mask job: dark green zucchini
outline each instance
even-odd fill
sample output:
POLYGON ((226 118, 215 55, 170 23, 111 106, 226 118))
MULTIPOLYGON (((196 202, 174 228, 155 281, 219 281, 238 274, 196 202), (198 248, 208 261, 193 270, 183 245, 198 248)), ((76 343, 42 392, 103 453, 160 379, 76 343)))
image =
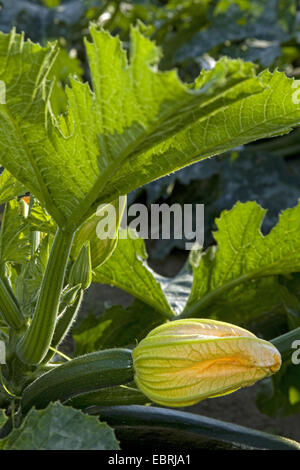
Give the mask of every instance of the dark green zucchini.
POLYGON ((205 449, 227 449, 234 450, 239 449, 300 450, 300 444, 293 440, 219 420, 187 412, 171 409, 137 405, 133 406, 93 407, 87 413, 99 416, 101 420, 105 421, 114 428, 117 437, 122 444, 122 450, 132 451, 136 446, 145 451, 151 451, 154 447, 157 452, 165 450, 169 453, 179 451, 185 451, 205 449))
POLYGON ((126 349, 111 349, 101 351, 76 358, 69 362, 65 363, 46 373, 30 384, 23 392, 21 403, 22 411, 25 415, 31 407, 44 408, 52 401, 58 400, 64 402, 75 396, 86 393, 118 385, 125 384, 133 380, 133 375, 131 351, 126 349))

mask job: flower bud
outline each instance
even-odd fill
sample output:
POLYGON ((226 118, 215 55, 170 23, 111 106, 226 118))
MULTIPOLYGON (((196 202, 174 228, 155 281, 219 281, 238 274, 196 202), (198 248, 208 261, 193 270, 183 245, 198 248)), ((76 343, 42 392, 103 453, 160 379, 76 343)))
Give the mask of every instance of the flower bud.
POLYGON ((253 334, 246 330, 230 324, 206 319, 185 319, 166 323, 151 331, 139 344, 133 351, 133 364, 135 372, 135 381, 141 391, 152 401, 167 406, 179 407, 192 405, 204 399, 228 394, 237 390, 242 387, 252 385, 257 381, 278 371, 281 365, 281 356, 277 349, 269 342, 258 338, 253 334))
POLYGON ((76 259, 71 269, 69 277, 69 284, 72 286, 76 286, 80 284, 82 289, 87 289, 90 285, 92 281, 92 268, 91 263, 90 242, 86 242, 82 247, 77 258, 76 259))

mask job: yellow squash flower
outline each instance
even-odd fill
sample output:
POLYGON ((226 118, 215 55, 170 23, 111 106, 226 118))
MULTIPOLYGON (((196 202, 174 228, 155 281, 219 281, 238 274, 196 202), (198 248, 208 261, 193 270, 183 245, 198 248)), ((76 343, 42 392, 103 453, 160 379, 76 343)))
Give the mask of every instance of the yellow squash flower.
POLYGON ((281 365, 281 356, 277 349, 269 342, 258 338, 253 334, 246 330, 231 324, 205 319, 185 319, 166 323, 153 330, 139 344, 132 352, 135 375, 135 380, 140 390, 152 401, 167 406, 179 407, 192 405, 204 399, 228 394, 237 390, 242 387, 252 385, 257 381, 278 371, 281 365))

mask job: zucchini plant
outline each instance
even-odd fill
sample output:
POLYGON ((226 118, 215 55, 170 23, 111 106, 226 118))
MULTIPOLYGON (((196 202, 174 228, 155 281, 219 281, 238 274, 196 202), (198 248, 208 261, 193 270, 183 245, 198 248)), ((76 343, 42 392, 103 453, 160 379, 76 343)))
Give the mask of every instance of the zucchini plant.
MULTIPOLYGON (((0 178, 0 201, 5 204, 0 237, 0 334, 6 348, 5 363, 1 365, 0 413, 0 449, 38 448, 81 448, 114 449, 120 446, 111 427, 96 418, 97 414, 118 431, 124 424, 133 430, 144 426, 189 430, 209 445, 210 439, 225 446, 259 448, 299 448, 298 444, 286 439, 166 409, 142 406, 153 400, 172 407, 172 390, 156 401, 157 393, 142 393, 152 385, 137 386, 147 375, 142 346, 153 352, 170 337, 167 333, 156 339, 154 345, 146 339, 133 352, 124 346, 144 337, 156 326, 167 323, 163 328, 175 328, 175 320, 188 324, 187 318, 215 316, 225 321, 229 306, 225 305, 223 319, 220 310, 221 303, 251 282, 252 301, 270 283, 276 284, 278 275, 299 271, 299 206, 284 213, 277 227, 265 238, 258 232, 264 211, 255 203, 240 204, 219 219, 218 248, 191 254, 195 280, 188 296, 185 285, 175 280, 175 287, 154 276, 143 261, 145 254, 142 240, 132 238, 118 240, 118 226, 113 237, 102 240, 96 234, 100 205, 114 204, 119 215, 118 224, 124 209, 125 194, 138 187, 192 163, 254 140, 287 133, 299 123, 298 83, 281 73, 265 71, 257 75, 253 64, 225 58, 220 60, 212 70, 202 72, 192 85, 183 83, 175 71, 165 72, 158 70, 159 48, 141 33, 142 26, 132 28, 129 52, 124 50, 119 39, 92 25, 90 29, 92 41, 85 41, 91 76, 91 85, 73 76, 66 90, 68 104, 60 116, 53 111, 51 98, 54 82, 48 78, 58 56, 55 43, 44 47, 28 41, 14 31, 0 35, 0 78, 5 86, 5 99, 0 105, 0 163, 5 168, 0 178), (140 299, 140 328, 123 331, 132 337, 104 348, 70 359, 59 351, 59 346, 77 316, 84 294, 93 281, 119 285, 140 299), (67 437, 62 439, 65 422, 69 422, 67 437), (150 306, 147 329, 142 324, 150 306), (286 244, 277 246, 284 235, 286 244), (43 431, 32 433, 33 427, 43 431)), ((274 341, 275 346, 238 327, 222 323, 219 341, 205 337, 212 349, 205 349, 203 332, 191 333, 197 344, 202 341, 198 353, 202 366, 194 371, 198 381, 204 361, 217 361, 214 370, 230 379, 226 387, 211 388, 210 383, 197 394, 196 400, 228 393, 277 371, 281 361, 279 352, 287 358, 292 351, 290 340, 299 336, 299 329, 294 331, 288 341, 274 341), (234 357, 217 353, 217 349, 236 342, 235 335, 239 338, 234 357), (223 364, 233 362, 237 365, 226 374, 223 364)), ((196 402, 181 395, 178 404, 196 402)), ((289 296, 283 287, 277 294, 289 296)), ((171 347, 166 349, 165 361, 171 351, 171 347)), ((186 333, 174 332, 177 339, 186 333)))

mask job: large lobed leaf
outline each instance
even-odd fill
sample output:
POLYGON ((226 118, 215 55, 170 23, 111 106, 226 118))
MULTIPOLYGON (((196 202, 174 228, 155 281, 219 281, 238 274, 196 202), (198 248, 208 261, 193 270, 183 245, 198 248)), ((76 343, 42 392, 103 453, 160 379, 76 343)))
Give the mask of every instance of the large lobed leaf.
POLYGON ((159 52, 155 45, 141 34, 138 29, 131 29, 129 61, 118 38, 91 27, 92 42, 86 42, 94 92, 88 86, 73 78, 67 91, 68 112, 59 118, 52 115, 49 104, 52 89, 46 77, 55 61, 56 49, 54 45, 43 48, 24 39, 13 31, 8 35, 0 35, 0 78, 6 82, 6 104, 0 105, 0 160, 4 167, 38 198, 60 226, 74 229, 95 210, 98 204, 111 201, 135 188, 203 158, 214 155, 246 142, 287 132, 300 121, 300 106, 292 101, 294 82, 278 72, 264 72, 256 78, 253 64, 223 59, 212 70, 203 72, 193 85, 184 85, 174 72, 157 72, 159 52))
POLYGON ((97 418, 85 415, 80 411, 60 404, 57 402, 51 404, 45 409, 41 411, 31 409, 19 428, 15 428, 8 436, 0 441, 0 449, 5 450, 108 450, 119 449, 119 445, 116 439, 113 431, 106 423, 100 422, 97 418))
POLYGON ((300 267, 299 245, 300 241, 299 234, 300 204, 293 208, 285 210, 280 216, 278 223, 267 236, 263 236, 260 230, 265 212, 256 202, 249 202, 244 204, 239 203, 230 211, 224 211, 217 221, 218 231, 213 234, 218 244, 217 250, 211 248, 204 253, 193 255, 192 263, 194 267, 194 278, 192 290, 186 307, 183 316, 194 316, 204 315, 213 309, 216 301, 227 302, 230 297, 237 294, 236 288, 246 291, 252 288, 256 296, 263 291, 260 286, 261 278, 299 271, 300 267))
POLYGON ((95 270, 93 281, 113 285, 122 289, 154 308, 162 314, 162 320, 169 317, 171 313, 185 317, 210 317, 238 324, 245 324, 269 312, 283 309, 283 305, 294 311, 299 311, 299 302, 296 296, 279 280, 278 276, 300 271, 300 240, 299 236, 300 204, 292 209, 285 210, 280 217, 279 222, 268 235, 263 236, 260 229, 266 211, 253 201, 244 204, 239 203, 230 211, 224 211, 217 221, 218 230, 214 235, 218 244, 205 251, 191 251, 189 264, 193 269, 193 276, 187 267, 173 279, 165 278, 154 273, 147 264, 144 243, 142 239, 120 239, 114 253, 107 262, 95 270))
POLYGON ((159 312, 161 312, 165 318, 172 317, 173 315, 172 309, 165 296, 160 282, 163 278, 153 272, 146 262, 147 256, 144 243, 134 232, 129 230, 127 238, 120 239, 116 248, 112 256, 101 266, 95 270, 93 281, 113 285, 119 287, 144 302, 151 306, 159 312))

